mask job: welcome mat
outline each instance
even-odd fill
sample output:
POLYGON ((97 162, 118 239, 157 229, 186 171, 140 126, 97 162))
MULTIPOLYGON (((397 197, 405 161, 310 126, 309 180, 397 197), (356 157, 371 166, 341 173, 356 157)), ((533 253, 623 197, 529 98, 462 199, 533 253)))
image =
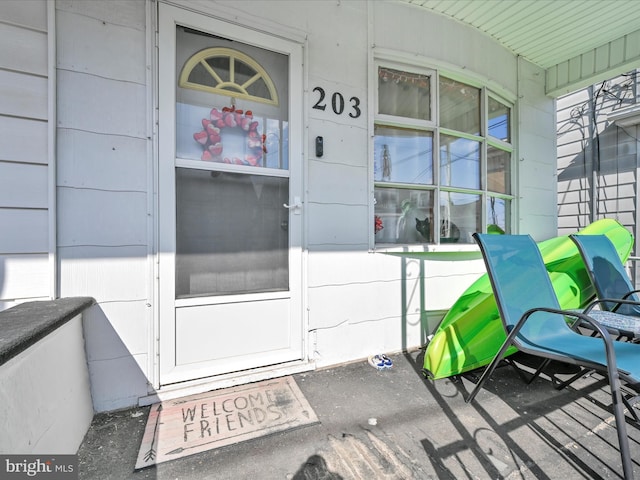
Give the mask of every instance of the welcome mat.
POLYGON ((311 424, 318 423, 317 417, 292 377, 285 377, 181 398, 152 405, 138 455, 135 468, 138 469, 201 452, 278 432, 311 424))

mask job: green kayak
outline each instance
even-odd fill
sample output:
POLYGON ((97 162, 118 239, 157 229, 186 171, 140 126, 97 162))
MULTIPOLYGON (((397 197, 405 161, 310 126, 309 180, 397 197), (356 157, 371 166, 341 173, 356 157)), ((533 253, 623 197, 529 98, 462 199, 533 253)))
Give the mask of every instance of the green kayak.
MULTIPOLYGON (((443 378, 469 371, 489 364, 506 338, 488 276, 484 274, 467 289, 454 304, 444 317, 427 346, 424 361, 424 368, 429 376, 434 379, 443 378)), ((542 255, 561 306, 565 309, 578 309, 584 307, 594 297, 595 293, 576 246, 567 236, 561 236, 538 243, 542 255)), ((592 234, 604 234, 612 241, 622 261, 626 262, 633 246, 633 235, 623 226, 613 219, 603 219, 592 223, 578 233, 585 235, 592 234)), ((517 349, 511 348, 505 355, 513 354, 517 349)))

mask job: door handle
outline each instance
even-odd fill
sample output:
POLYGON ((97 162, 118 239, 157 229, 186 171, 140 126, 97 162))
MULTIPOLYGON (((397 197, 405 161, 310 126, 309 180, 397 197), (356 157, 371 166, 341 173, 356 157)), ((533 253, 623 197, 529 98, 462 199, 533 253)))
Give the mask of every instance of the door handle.
POLYGON ((300 214, 302 205, 301 200, 299 196, 295 196, 293 204, 291 205, 284 203, 282 207, 292 210, 294 214, 300 214))

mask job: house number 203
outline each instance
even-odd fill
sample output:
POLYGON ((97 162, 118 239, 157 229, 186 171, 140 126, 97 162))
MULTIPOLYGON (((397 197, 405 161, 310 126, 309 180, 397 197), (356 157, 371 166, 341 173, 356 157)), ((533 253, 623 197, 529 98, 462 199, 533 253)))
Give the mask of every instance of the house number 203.
MULTIPOLYGON (((341 115, 345 113, 345 109, 348 109, 348 116, 355 119, 361 115, 360 100, 358 97, 353 96, 349 98, 349 105, 345 106, 345 97, 339 92, 334 92, 331 96, 331 107, 333 112, 337 115, 341 115)), ((315 87, 312 91, 318 93, 319 97, 312 108, 318 110, 325 111, 327 107, 327 95, 324 89, 320 87, 315 87)))

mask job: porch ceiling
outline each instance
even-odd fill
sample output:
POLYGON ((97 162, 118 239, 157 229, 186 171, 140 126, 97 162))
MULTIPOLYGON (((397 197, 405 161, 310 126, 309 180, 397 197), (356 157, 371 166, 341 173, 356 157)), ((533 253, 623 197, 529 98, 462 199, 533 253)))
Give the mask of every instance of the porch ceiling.
POLYGON ((494 38, 514 53, 546 70, 547 74, 547 93, 555 96, 616 75, 640 66, 640 11, 638 0, 482 0, 396 0, 436 12, 472 26, 494 38))

